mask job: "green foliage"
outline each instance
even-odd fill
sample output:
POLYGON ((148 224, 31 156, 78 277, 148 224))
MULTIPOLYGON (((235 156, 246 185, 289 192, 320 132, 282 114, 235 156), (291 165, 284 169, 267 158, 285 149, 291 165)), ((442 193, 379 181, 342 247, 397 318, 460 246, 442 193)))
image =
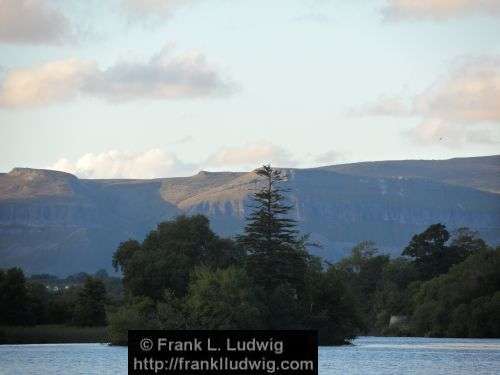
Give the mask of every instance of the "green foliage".
POLYGON ((186 328, 184 306, 181 300, 177 299, 170 291, 165 291, 164 295, 161 301, 157 302, 148 297, 135 297, 129 300, 127 304, 121 306, 113 312, 109 312, 109 337, 112 344, 119 345, 127 345, 128 341, 128 330, 168 329, 169 330, 186 328))
POLYGON ((287 283, 283 283, 279 285, 264 298, 262 300, 266 302, 267 309, 263 312, 267 314, 266 324, 265 327, 271 329, 298 329, 303 328, 305 315, 303 315, 302 306, 304 295, 298 296, 297 291, 293 286, 287 283))
POLYGON ((331 266, 326 272, 321 272, 316 275, 315 286, 313 290, 310 307, 307 311, 307 326, 312 329, 317 329, 319 332, 319 337, 321 345, 340 345, 345 344, 354 338, 356 333, 363 325, 362 318, 357 309, 357 305, 353 296, 344 280, 342 272, 331 266))
POLYGON ((73 323, 77 326, 101 326, 106 324, 106 314, 105 310, 106 294, 104 283, 99 279, 88 277, 82 289, 79 291, 74 312, 73 323))
POLYGON ((47 323, 52 324, 70 323, 73 319, 74 308, 77 301, 79 288, 73 287, 63 292, 58 292, 53 294, 49 296, 47 303, 47 323))
MULTIPOLYGON (((349 257, 325 269, 320 259, 305 254, 305 241, 293 227, 293 221, 284 221, 285 235, 266 228, 262 222, 239 238, 239 245, 228 239, 219 238, 211 231, 206 218, 194 215, 163 223, 141 243, 131 240, 121 244, 114 257, 114 266, 122 269, 127 293, 122 301, 120 281, 100 271, 93 277, 83 273, 60 279, 47 275, 38 275, 27 280, 20 269, 0 270, 0 325, 25 325, 60 323, 94 326, 104 325, 108 309, 109 337, 113 344, 127 344, 128 329, 318 329, 321 345, 336 345, 348 343, 359 332, 395 335, 417 335, 463 337, 500 337, 500 251, 489 248, 476 233, 462 227, 450 237, 444 226, 438 224, 415 236, 405 250, 406 257, 393 259, 379 254, 373 242, 365 241, 354 247, 349 257), (270 241, 264 234, 273 233, 270 241)), ((3 328, 9 337, 6 342, 28 342, 45 329, 18 330, 33 338, 12 338, 12 328, 3 328)), ((48 333, 47 340, 73 340, 48 333)), ((281 220, 287 211, 283 209, 275 218, 281 220)), ((68 328, 68 332, 77 332, 78 328, 68 328)), ((273 224, 272 215, 265 218, 273 224)), ((282 197, 273 204, 281 204, 282 197)))
POLYGON ((49 320, 48 305, 50 298, 49 294, 47 290, 44 285, 37 283, 26 282, 26 290, 28 298, 28 308, 30 312, 30 317, 29 321, 33 324, 38 324, 47 323, 49 320))
POLYGON ((470 255, 480 250, 488 248, 483 240, 478 237, 477 232, 472 231, 467 228, 459 228, 452 239, 451 244, 447 245, 450 235, 445 226, 441 224, 433 224, 423 232, 414 236, 408 246, 404 250, 402 254, 414 258, 416 267, 420 274, 420 279, 427 280, 447 272, 455 264, 462 262, 470 255))
POLYGON ((213 271, 205 267, 199 268, 193 273, 185 306, 189 319, 189 327, 196 329, 255 329, 261 327, 261 313, 255 293, 252 289, 250 281, 243 269, 232 266, 223 270, 219 269, 213 271))
POLYGON ((446 257, 447 249, 445 245, 450 236, 444 225, 440 224, 433 224, 422 233, 414 235, 408 246, 403 250, 403 255, 411 257, 415 259, 415 263, 422 279, 429 279, 446 272, 451 265, 446 257))
POLYGON ((119 302, 121 291, 121 281, 117 278, 112 278, 101 273, 99 278, 92 279, 91 283, 87 284, 88 275, 84 273, 74 275, 61 279, 51 275, 34 275, 27 280, 20 269, 14 268, 7 270, 0 270, 0 303, 2 307, 0 311, 0 325, 44 325, 79 324, 93 326, 100 326, 105 325, 105 304, 110 300, 115 304, 119 302), (111 287, 113 294, 108 297, 104 285, 111 287))
POLYGON ((498 315, 494 312, 497 305, 496 293, 500 290, 500 286, 494 272, 495 268, 500 269, 496 257, 499 253, 490 249, 477 233, 465 228, 460 228, 451 236, 443 225, 435 224, 413 237, 403 253, 406 257, 391 259, 378 255, 374 243, 364 242, 352 249, 351 256, 344 259, 336 265, 354 296, 355 302, 362 316, 364 331, 368 333, 391 335, 415 335, 465 337, 498 337, 498 315))
POLYGON ((500 292, 500 252, 493 250, 483 250, 472 255, 463 262, 455 266, 446 274, 423 283, 415 294, 413 302, 414 309, 412 317, 414 332, 419 335, 462 337, 500 337, 500 318, 498 312, 500 292))
POLYGON ((108 330, 110 342, 116 345, 127 345, 128 341, 128 330, 162 329, 157 315, 155 303, 149 297, 144 297, 142 298, 136 298, 128 304, 125 305, 119 308, 116 312, 109 314, 109 325, 108 330))
POLYGON ((36 324, 36 313, 39 307, 34 293, 30 293, 22 270, 18 268, 12 268, 5 271, 0 270, 0 324, 7 325, 31 325, 36 324))
POLYGON ((163 297, 162 301, 157 304, 157 311, 158 319, 162 328, 168 330, 174 330, 185 329, 187 326, 187 319, 188 311, 185 311, 185 305, 183 300, 176 297, 170 290, 166 290, 163 297))
POLYGON ((411 310, 411 300, 413 292, 413 288, 417 285, 419 279, 419 275, 414 263, 406 258, 401 257, 389 261, 385 264, 381 273, 377 289, 372 299, 373 320, 367 326, 369 330, 379 334, 396 335, 410 335, 407 325, 389 326, 391 316, 407 316, 411 310))
POLYGON ((382 288, 382 284, 384 280, 381 276, 385 268, 389 263, 389 257, 386 255, 378 255, 378 250, 373 242, 365 241, 355 246, 351 251, 351 255, 339 262, 336 266, 344 280, 350 287, 351 292, 355 297, 354 301, 361 315, 363 330, 367 332, 371 331, 372 323, 376 318, 376 313, 375 308, 376 304, 377 292, 382 288))
POLYGON ((236 262, 242 256, 232 240, 219 238, 210 228, 208 219, 200 214, 191 217, 181 216, 171 221, 160 223, 156 230, 151 231, 142 243, 132 240, 122 243, 114 254, 113 264, 116 269, 120 268, 123 273, 123 283, 126 291, 133 296, 147 296, 155 300, 160 300, 165 289, 171 290, 177 297, 183 297, 187 292, 190 272, 198 265, 203 264, 214 267, 225 267, 236 262))

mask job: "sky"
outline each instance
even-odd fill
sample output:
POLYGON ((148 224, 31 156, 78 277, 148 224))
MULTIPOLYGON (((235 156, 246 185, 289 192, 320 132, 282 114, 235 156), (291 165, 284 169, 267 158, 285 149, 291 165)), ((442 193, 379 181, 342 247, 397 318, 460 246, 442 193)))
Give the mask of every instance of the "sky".
POLYGON ((149 178, 193 175, 199 171, 249 171, 266 162, 278 167, 309 167, 359 161, 405 159, 439 159, 498 154, 500 142, 500 0, 106 0, 0 0, 0 173, 16 167, 47 168, 71 172, 82 178, 149 178))

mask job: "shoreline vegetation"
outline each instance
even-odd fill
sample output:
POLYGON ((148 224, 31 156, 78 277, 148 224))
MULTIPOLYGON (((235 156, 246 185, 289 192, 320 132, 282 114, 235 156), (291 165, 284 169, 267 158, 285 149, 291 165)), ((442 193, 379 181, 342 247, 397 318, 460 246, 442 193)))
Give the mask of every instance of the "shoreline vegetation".
POLYGON ((0 326, 0 345, 25 344, 48 344, 71 343, 108 343, 110 342, 106 326, 98 327, 84 327, 70 326, 58 324, 53 324, 49 325, 21 326, 0 326))
POLYGON ((445 226, 438 223, 415 235, 397 259, 379 253, 375 243, 366 240, 353 248, 350 255, 333 265, 309 254, 308 249, 312 246, 307 235, 302 235, 288 213, 293 207, 287 203, 287 190, 280 186, 285 178, 278 170, 265 166, 256 171, 258 178, 249 216, 242 234, 233 239, 220 237, 211 230, 209 220, 203 215, 183 216, 161 223, 141 242, 131 239, 120 244, 113 257, 113 267, 122 272, 123 278, 110 277, 102 270, 91 276, 83 273, 60 279, 51 275, 33 275, 27 279, 19 268, 0 271, 0 343, 110 342, 115 345, 126 345, 128 329, 313 329, 319 332, 320 345, 348 345, 358 335, 383 336, 500 338, 500 251, 489 246, 474 232, 464 227, 450 234, 445 226))

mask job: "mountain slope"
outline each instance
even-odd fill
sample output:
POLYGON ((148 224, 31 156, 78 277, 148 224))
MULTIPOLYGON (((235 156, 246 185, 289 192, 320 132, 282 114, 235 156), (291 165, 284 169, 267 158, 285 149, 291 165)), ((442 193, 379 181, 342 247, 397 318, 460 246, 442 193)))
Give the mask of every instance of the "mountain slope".
POLYGON ((350 174, 359 176, 382 177, 386 178, 405 177, 412 177, 425 178, 454 185, 470 187, 485 191, 500 193, 500 155, 493 156, 462 158, 455 158, 447 160, 414 160, 392 161, 368 162, 345 164, 322 167, 320 169, 330 170, 345 174, 350 174))
MULTIPOLYGON (((63 172, 17 168, 6 174, 0 174, 0 267, 20 265, 30 273, 49 272, 61 275, 79 271, 94 271, 99 268, 110 268, 112 254, 119 242, 131 238, 141 238, 159 222, 183 213, 189 214, 200 213, 209 216, 215 231, 225 235, 233 235, 241 231, 248 208, 249 194, 261 184, 255 173, 203 172, 191 177, 147 180, 84 180, 63 172)), ((355 243, 368 239, 376 241, 384 251, 398 254, 413 234, 436 222, 445 223, 450 229, 467 226, 477 230, 491 243, 500 244, 500 202, 498 172, 499 156, 483 158, 467 158, 442 161, 409 161, 358 163, 310 169, 283 169, 291 192, 289 197, 295 208, 292 214, 299 222, 302 229, 324 246, 313 251, 331 260, 338 259, 355 243)))
POLYGON ((163 200, 159 193, 161 181, 140 181, 80 180, 73 176, 60 172, 26 169, 15 169, 11 173, 0 176, 0 267, 20 265, 29 272, 50 272, 58 274, 64 274, 81 270, 95 270, 99 268, 110 268, 110 257, 119 242, 131 238, 139 238, 143 236, 160 221, 171 218, 180 213, 175 206, 163 200))

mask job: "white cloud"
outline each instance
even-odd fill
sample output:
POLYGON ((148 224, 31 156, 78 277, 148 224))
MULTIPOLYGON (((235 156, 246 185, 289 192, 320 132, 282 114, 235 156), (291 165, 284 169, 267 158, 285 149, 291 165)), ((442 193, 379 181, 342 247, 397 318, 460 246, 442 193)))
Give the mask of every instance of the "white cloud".
POLYGON ((83 61, 72 59, 67 60, 51 62, 37 67, 24 69, 14 69, 7 72, 3 81, 0 85, 0 107, 6 107, 10 108, 45 105, 55 102, 68 100, 74 98, 81 90, 86 80, 95 75, 97 71, 97 67, 95 63, 91 61, 83 61))
POLYGON ((406 19, 430 19, 439 20, 473 14, 496 15, 500 15, 500 1, 496 0, 387 0, 386 5, 383 9, 383 13, 386 19, 396 21, 406 19))
POLYGON ((45 105, 71 99, 80 94, 101 97, 111 101, 122 101, 147 98, 151 99, 166 100, 231 94, 233 85, 223 78, 217 69, 209 64, 201 53, 194 52, 176 56, 165 50, 145 63, 129 62, 121 62, 103 70, 98 67, 96 62, 78 60, 74 59, 50 62, 43 65, 29 68, 7 70, 0 85, 0 107, 12 108, 45 105))
POLYGON ((439 118, 448 122, 470 123, 487 122, 493 122, 500 123, 500 57, 469 60, 455 69, 445 78, 437 82, 423 93, 415 98, 414 111, 430 118, 439 118))
POLYGON ((231 90, 231 85, 224 80, 216 69, 209 64, 201 53, 193 52, 177 56, 172 56, 169 49, 164 49, 161 53, 155 56, 145 63, 120 62, 96 75, 87 81, 84 90, 93 95, 101 96, 113 101, 127 100, 139 98, 162 99, 174 99, 190 97, 204 97, 212 95, 221 95, 228 94, 231 90))
POLYGON ((250 171, 266 163, 270 163, 275 166, 289 167, 295 165, 294 161, 286 150, 280 147, 269 144, 249 144, 238 147, 224 147, 217 151, 206 159, 195 163, 184 162, 174 154, 161 149, 152 149, 139 152, 132 152, 116 150, 111 150, 100 153, 87 153, 73 161, 63 157, 47 168, 62 171, 74 174, 81 178, 154 178, 193 175, 200 170, 250 171))
POLYGON ((420 118, 422 122, 416 128, 410 131, 411 136, 419 142, 427 144, 434 143, 440 143, 450 146, 460 146, 466 143, 493 143, 500 142, 500 57, 484 57, 480 59, 468 59, 452 69, 450 73, 436 82, 423 92, 413 98, 411 105, 406 106, 404 102, 398 99, 390 100, 381 99, 359 112, 368 115, 409 116, 420 118))
POLYGON ((100 178, 104 179, 123 178, 157 178, 195 175, 199 170, 222 171, 251 171, 265 164, 270 164, 275 167, 299 167, 306 168, 319 165, 332 164, 345 160, 342 153, 332 150, 322 154, 309 154, 301 158, 301 163, 285 148, 264 142, 221 148, 205 159, 194 162, 186 162, 171 152, 156 148, 138 152, 133 152, 118 150, 111 150, 98 153, 88 153, 73 160, 61 158, 47 168, 74 174, 81 178, 100 178))
POLYGON ((284 148, 268 143, 252 143, 237 147, 224 147, 208 157, 204 164, 208 168, 220 169, 247 170, 252 170, 264 164, 270 164, 277 167, 290 167, 296 164, 290 153, 284 148))
POLYGON ((98 154, 90 153, 84 155, 73 162, 65 158, 60 159, 48 168, 63 171, 74 174, 82 178, 154 178, 170 176, 187 175, 193 174, 196 169, 192 166, 181 161, 174 155, 159 149, 153 149, 137 153, 112 150, 98 154))
POLYGON ((449 146, 460 146, 466 143, 481 143, 485 144, 500 142, 500 58, 485 58, 480 60, 471 60, 452 71, 446 78, 439 81, 414 99, 413 112, 424 118, 422 122, 412 133, 415 139, 424 143, 433 143, 442 142, 449 146))
POLYGON ((49 0, 0 0, 0 43, 27 44, 59 44, 69 39, 71 33, 68 19, 57 9, 52 6, 49 0))

